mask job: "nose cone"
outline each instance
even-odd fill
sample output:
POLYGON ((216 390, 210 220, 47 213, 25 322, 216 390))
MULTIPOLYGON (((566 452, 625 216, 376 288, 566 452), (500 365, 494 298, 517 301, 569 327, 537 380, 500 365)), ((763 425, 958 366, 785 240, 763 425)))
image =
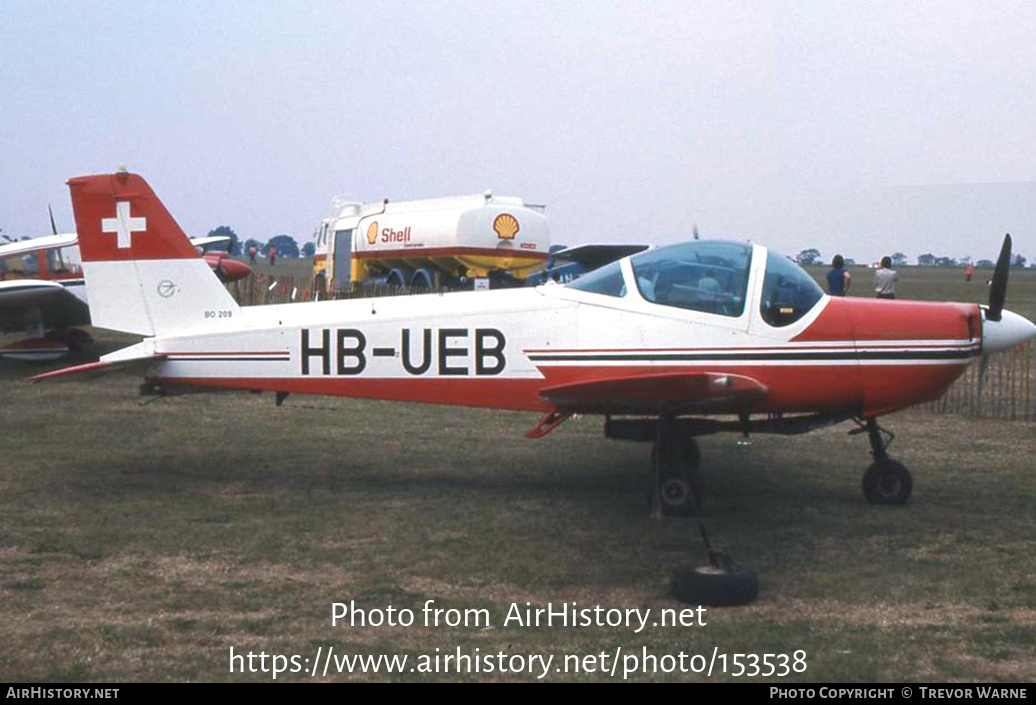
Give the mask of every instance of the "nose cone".
MULTIPOLYGON (((984 353, 1003 351, 1017 346, 1036 335, 1036 325, 1027 319, 1017 314, 1004 310, 999 321, 984 320, 982 345, 984 353)), ((983 308, 984 319, 986 312, 983 308)))

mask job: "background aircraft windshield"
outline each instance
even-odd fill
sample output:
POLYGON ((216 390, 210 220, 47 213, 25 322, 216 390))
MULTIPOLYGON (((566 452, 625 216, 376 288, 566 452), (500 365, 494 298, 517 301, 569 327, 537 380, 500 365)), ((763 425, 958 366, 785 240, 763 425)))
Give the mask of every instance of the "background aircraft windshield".
POLYGON ((815 281, 794 262, 775 252, 769 251, 761 301, 761 313, 764 320, 772 326, 779 327, 788 325, 798 320, 812 309, 823 295, 823 291, 815 281))
POLYGON ((696 241, 650 250, 635 256, 631 260, 637 285, 642 296, 648 301, 664 305, 726 316, 737 317, 743 314, 752 253, 752 246, 740 243, 716 241, 696 241))

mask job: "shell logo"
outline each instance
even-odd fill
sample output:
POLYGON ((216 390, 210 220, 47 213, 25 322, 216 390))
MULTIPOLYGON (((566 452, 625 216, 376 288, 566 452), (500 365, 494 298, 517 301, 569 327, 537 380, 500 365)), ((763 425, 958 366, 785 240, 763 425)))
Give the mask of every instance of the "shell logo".
POLYGON ((366 236, 367 240, 370 245, 374 245, 377 239, 379 230, 378 222, 374 220, 370 225, 367 230, 366 236))
POLYGON ((507 240, 514 239, 515 235, 520 231, 520 226, 517 220, 513 215, 506 213, 502 213, 495 218, 493 222, 493 229, 497 234, 500 239, 507 240))

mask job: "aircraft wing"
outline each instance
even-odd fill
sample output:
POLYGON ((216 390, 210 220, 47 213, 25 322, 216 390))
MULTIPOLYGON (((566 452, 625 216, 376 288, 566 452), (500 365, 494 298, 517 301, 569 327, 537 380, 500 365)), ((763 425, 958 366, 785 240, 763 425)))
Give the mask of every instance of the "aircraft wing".
MULTIPOLYGON (((66 233, 26 240, 22 240, 0 245, 0 259, 36 251, 62 248, 77 245, 78 241, 77 233, 66 233)), ((196 247, 207 247, 211 245, 230 241, 230 236, 191 237, 191 244, 196 247)))
POLYGON ((724 373, 697 372, 693 373, 666 373, 633 375, 574 382, 543 388, 539 395, 562 413, 656 413, 663 409, 678 413, 736 413, 747 410, 767 392, 766 386, 749 377, 724 373))
POLYGON ((42 322, 49 328, 62 328, 89 322, 89 317, 86 305, 59 283, 50 281, 18 279, 14 280, 0 281, 0 330, 22 330, 27 316, 34 311, 39 311, 42 317, 42 322))
POLYGON ((0 245, 0 259, 3 259, 41 250, 58 249, 76 245, 78 241, 76 232, 42 237, 29 240, 22 240, 0 245))
POLYGON ((191 244, 196 247, 206 248, 214 244, 216 244, 230 241, 230 236, 208 236, 206 237, 200 237, 190 238, 191 244))
POLYGON ((649 245, 635 244, 621 244, 597 243, 595 244, 586 244, 569 247, 553 254, 554 262, 574 262, 589 270, 595 269, 625 257, 648 249, 649 245))

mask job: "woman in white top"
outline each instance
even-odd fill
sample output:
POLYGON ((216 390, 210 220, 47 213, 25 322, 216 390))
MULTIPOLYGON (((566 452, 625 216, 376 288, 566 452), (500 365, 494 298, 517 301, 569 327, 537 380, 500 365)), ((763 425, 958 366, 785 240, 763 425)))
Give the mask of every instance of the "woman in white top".
POLYGON ((875 277, 875 289, 877 298, 890 299, 895 299, 895 284, 898 280, 898 273, 891 269, 891 259, 888 255, 882 258, 880 268, 876 270, 875 277))

